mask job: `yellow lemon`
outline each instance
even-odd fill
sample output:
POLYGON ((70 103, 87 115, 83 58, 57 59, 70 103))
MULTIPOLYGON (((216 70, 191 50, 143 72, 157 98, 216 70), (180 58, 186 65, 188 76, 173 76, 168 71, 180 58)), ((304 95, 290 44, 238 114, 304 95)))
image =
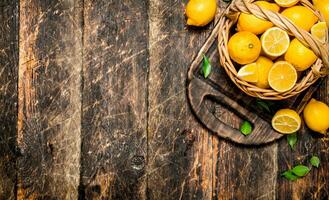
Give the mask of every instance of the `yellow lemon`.
POLYGON ((286 61, 290 63, 295 67, 297 71, 303 71, 309 68, 317 59, 317 57, 312 50, 303 45, 298 39, 293 39, 291 42, 289 47, 284 57, 286 61))
POLYGON ((318 23, 314 25, 311 29, 311 33, 314 37, 318 38, 321 42, 325 43, 328 39, 328 29, 326 23, 327 22, 318 22, 318 23))
POLYGON ((284 7, 290 7, 295 5, 301 0, 274 0, 279 6, 284 7))
POLYGON ((252 64, 248 64, 240 68, 240 70, 238 72, 237 76, 243 80, 249 82, 256 83, 258 79, 257 66, 257 64, 255 63, 250 63, 252 64))
POLYGON ((216 0, 190 0, 186 6, 185 12, 188 19, 187 18, 187 23, 188 25, 197 26, 204 26, 211 22, 214 18, 216 13, 217 5, 216 0))
MULTIPOLYGON (((269 28, 273 26, 274 25, 270 22, 269 21, 258 18, 255 16, 251 14, 247 14, 244 13, 240 14, 237 24, 238 31, 248 31, 253 33, 257 35, 262 33, 268 29, 269 28)), ((271 10, 272 11, 279 12, 280 8, 278 5, 264 1, 256 1, 255 4, 265 9, 271 10)))
POLYGON ((329 0, 313 0, 313 5, 314 3, 315 8, 319 10, 323 16, 326 22, 328 27, 329 27, 329 0))
POLYGON ((289 46, 290 40, 289 36, 287 32, 277 27, 274 27, 269 29, 261 36, 261 40, 262 48, 265 53, 266 54, 272 57, 277 57, 283 55, 287 50, 289 46))
POLYGON ((240 78, 245 81, 252 83, 261 88, 268 88, 269 86, 268 79, 268 75, 271 68, 273 64, 272 60, 262 56, 260 56, 254 63, 248 64, 240 68, 237 75, 240 78))
POLYGON ((310 31, 311 27, 318 21, 318 17, 309 9, 303 6, 294 6, 284 10, 281 14, 286 17, 298 27, 307 31, 310 31))
POLYGON ((268 58, 261 56, 256 60, 257 67, 258 79, 255 85, 260 88, 269 88, 269 84, 268 79, 269 72, 272 66, 273 66, 273 61, 268 58))
POLYGON ((314 100, 316 99, 311 99, 311 100, 306 106, 303 112, 304 119, 307 126, 312 130, 319 133, 326 134, 326 132, 329 128, 329 106, 324 103, 320 101, 314 100))
POLYGON ((278 111, 277 111, 273 118, 272 119, 272 127, 277 131, 284 134, 290 134, 295 132, 299 130, 301 126, 301 119, 297 112, 291 109, 282 109, 278 111))
POLYGON ((238 32, 233 35, 229 40, 228 45, 228 51, 231 58, 236 62, 243 65, 248 64, 253 62, 259 57, 261 50, 261 44, 259 38, 254 34, 250 32, 242 31, 243 32, 238 32))
POLYGON ((280 92, 285 92, 293 88, 293 87, 296 83, 297 79, 297 73, 294 67, 289 63, 285 61, 279 61, 274 64, 273 65, 269 72, 268 78, 269 84, 273 90, 280 92))

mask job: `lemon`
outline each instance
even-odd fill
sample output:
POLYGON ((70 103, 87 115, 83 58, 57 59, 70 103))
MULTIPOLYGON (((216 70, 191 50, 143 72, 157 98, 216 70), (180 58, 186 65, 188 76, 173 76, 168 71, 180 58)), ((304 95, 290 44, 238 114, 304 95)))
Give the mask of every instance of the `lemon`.
POLYGON ((233 35, 229 40, 228 45, 228 51, 231 58, 236 62, 243 65, 248 64, 253 62, 259 57, 261 50, 261 44, 259 38, 254 34, 250 32, 242 31, 243 32, 238 32, 233 35))
POLYGON ((269 88, 269 84, 268 79, 269 72, 272 66, 273 66, 273 61, 268 58, 261 56, 257 59, 256 63, 257 65, 257 69, 258 79, 255 85, 260 88, 269 88))
POLYGON ((286 17, 298 27, 307 31, 310 31, 311 27, 318 21, 318 17, 309 9, 303 6, 294 6, 284 10, 281 14, 286 17))
POLYGON ((294 67, 289 63, 285 61, 279 61, 275 63, 274 63, 272 67, 269 72, 268 78, 269 84, 273 90, 280 92, 285 92, 291 89, 296 84, 297 78, 297 73, 294 67))
POLYGON ((318 22, 318 23, 314 25, 311 29, 311 34, 322 42, 325 43, 328 39, 328 29, 326 23, 327 22, 318 22))
POLYGON ((204 26, 211 22, 214 18, 216 13, 217 5, 216 0, 190 0, 186 6, 185 12, 188 19, 187 18, 187 23, 188 25, 197 26, 204 26))
POLYGON ((277 27, 275 27, 268 29, 261 37, 261 42, 263 51, 268 55, 273 57, 277 57, 283 55, 287 50, 289 46, 290 40, 289 36, 287 32, 277 27))
POLYGON ((329 27, 329 0, 313 0, 313 3, 316 9, 320 11, 320 12, 323 16, 326 22, 328 27, 329 27))
POLYGON ((250 63, 252 64, 248 64, 240 68, 240 70, 238 72, 237 76, 241 79, 248 82, 256 83, 258 81, 257 64, 255 63, 250 63))
MULTIPOLYGON (((241 14, 240 15, 237 24, 238 31, 248 31, 253 33, 257 35, 262 33, 269 28, 273 26, 274 25, 270 22, 269 21, 258 18, 255 16, 251 14, 247 14, 243 13, 241 14)), ((265 9, 271 10, 272 11, 279 12, 280 8, 278 5, 264 1, 256 1, 255 4, 265 9)))
POLYGON ((304 119, 307 126, 312 130, 319 133, 326 134, 327 129, 329 129, 329 106, 324 103, 320 101, 314 100, 316 99, 311 99, 309 103, 306 106, 303 112, 304 119))
POLYGON ((309 68, 317 59, 317 57, 312 50, 303 45, 298 39, 293 39, 291 42, 289 47, 284 57, 287 62, 291 63, 295 67, 297 71, 303 71, 309 68))
POLYGON ((301 0, 274 0, 279 6, 284 7, 290 7, 295 5, 301 0))
POLYGON ((301 119, 297 112, 291 109, 282 109, 278 111, 277 111, 273 118, 272 119, 272 127, 277 131, 284 134, 290 134, 295 132, 299 130, 301 126, 301 119))
POLYGON ((252 83, 261 88, 268 88, 269 86, 268 79, 268 75, 273 63, 270 59, 266 58, 267 57, 260 56, 254 63, 248 64, 240 68, 237 75, 239 78, 245 81, 252 83))

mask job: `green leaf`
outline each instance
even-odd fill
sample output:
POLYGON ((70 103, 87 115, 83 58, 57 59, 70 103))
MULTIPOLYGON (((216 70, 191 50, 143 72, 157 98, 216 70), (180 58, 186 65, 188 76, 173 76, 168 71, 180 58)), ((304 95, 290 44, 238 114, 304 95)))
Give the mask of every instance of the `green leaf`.
POLYGON ((315 156, 312 156, 312 158, 310 160, 311 165, 317 168, 318 168, 320 164, 320 160, 319 157, 315 156))
POLYGON ((296 132, 288 135, 287 134, 287 139, 289 146, 290 144, 291 149, 294 149, 295 145, 297 142, 297 133, 296 132))
POLYGON ((267 102, 263 101, 259 99, 257 99, 256 104, 259 108, 268 112, 269 113, 271 113, 271 110, 267 102))
POLYGON ((240 128, 240 132, 244 135, 246 136, 250 134, 251 134, 252 130, 252 126, 250 122, 246 121, 244 121, 241 126, 240 128))
POLYGON ((207 78, 211 72, 212 68, 212 67, 210 63, 208 58, 204 55, 203 56, 203 64, 202 71, 205 78, 207 78))
POLYGON ((287 170, 289 171, 286 171, 280 175, 291 181, 294 181, 298 179, 298 177, 297 176, 293 174, 291 170, 287 170))
POLYGON ((309 173, 310 169, 306 166, 302 165, 298 165, 296 166, 291 170, 293 174, 294 174, 299 177, 302 177, 309 173))

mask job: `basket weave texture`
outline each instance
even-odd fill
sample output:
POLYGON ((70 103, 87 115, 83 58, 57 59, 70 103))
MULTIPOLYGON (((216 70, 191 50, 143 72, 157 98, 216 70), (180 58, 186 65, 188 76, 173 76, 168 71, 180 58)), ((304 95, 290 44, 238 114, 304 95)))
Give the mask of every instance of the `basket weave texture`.
MULTIPOLYGON (((220 25, 218 37, 218 48, 220 56, 220 63, 234 84, 247 94, 251 96, 263 99, 276 100, 282 100, 297 95, 306 89, 320 78, 329 74, 329 47, 327 40, 325 44, 315 38, 308 32, 299 28, 290 21, 290 20, 278 13, 264 9, 254 4, 252 4, 255 0, 234 0, 225 12, 225 15, 219 20, 220 25), (286 31, 291 35, 295 37, 308 47, 313 50, 318 57, 318 60, 308 69, 302 73, 302 76, 291 90, 282 93, 271 89, 266 89, 260 88, 237 77, 237 69, 236 65, 231 59, 227 50, 227 46, 229 38, 231 35, 240 13, 252 14, 259 18, 270 21, 276 26, 286 31)), ((300 3, 311 10, 315 15, 319 17, 320 21, 324 21, 323 18, 308 0, 301 0, 300 3)))

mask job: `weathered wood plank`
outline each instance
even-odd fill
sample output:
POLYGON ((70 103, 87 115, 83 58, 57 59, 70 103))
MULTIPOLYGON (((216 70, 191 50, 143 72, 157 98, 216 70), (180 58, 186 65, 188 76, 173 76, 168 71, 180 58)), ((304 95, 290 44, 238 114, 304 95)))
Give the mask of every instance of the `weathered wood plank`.
POLYGON ((276 155, 277 149, 277 144, 273 144, 261 147, 254 147, 250 148, 232 144, 226 141, 218 140, 218 154, 216 168, 216 176, 217 178, 215 188, 216 194, 216 198, 225 200, 230 199, 276 199, 276 190, 277 168, 277 159, 276 155))
POLYGON ((22 155, 18 160, 18 186, 17 199, 77 199, 78 195, 80 156, 81 94, 82 46, 81 16, 82 12, 82 5, 80 0, 21 0, 20 5, 20 30, 19 37, 20 41, 19 72, 19 95, 18 134, 17 141, 22 155))
POLYGON ((148 1, 124 0, 125 1, 91 0, 84 0, 84 55, 83 74, 84 78, 83 89, 82 148, 82 160, 81 199, 146 199, 146 178, 144 174, 147 156, 147 104, 148 50, 148 17, 147 13, 148 1))
POLYGON ((15 165, 16 161, 16 144, 17 122, 17 91, 18 69, 18 0, 12 1, 6 0, 0 2, 0 77, 0 178, 0 199, 15 199, 16 173, 16 169, 15 165))
POLYGON ((148 165, 148 194, 150 199, 212 199, 213 165, 212 142, 213 136, 206 131, 195 119, 189 108, 186 96, 186 77, 187 69, 192 60, 196 55, 210 33, 213 26, 213 24, 201 29, 186 27, 186 20, 183 13, 186 2, 171 0, 166 1, 156 0, 150 0, 149 14, 150 20, 150 64, 149 87, 149 103, 148 150, 149 154, 148 165))

